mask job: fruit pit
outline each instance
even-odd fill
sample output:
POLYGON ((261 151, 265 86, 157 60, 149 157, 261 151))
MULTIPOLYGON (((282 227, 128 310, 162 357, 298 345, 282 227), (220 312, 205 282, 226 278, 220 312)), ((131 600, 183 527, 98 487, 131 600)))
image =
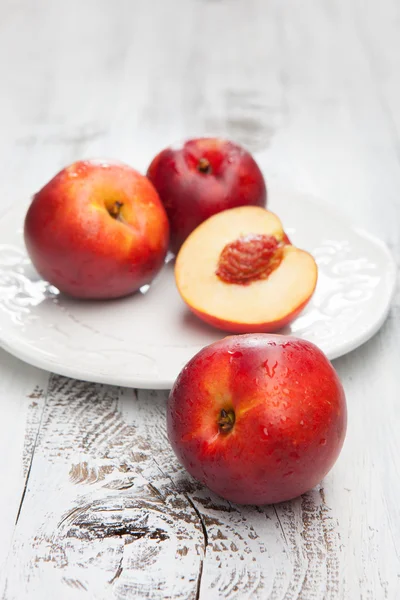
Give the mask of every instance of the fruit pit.
POLYGON ((250 234, 241 237, 234 241, 225 245, 220 255, 216 272, 219 279, 226 283, 248 285, 254 281, 267 278, 280 264, 283 256, 283 250, 284 244, 278 241, 274 236, 258 234, 250 234))

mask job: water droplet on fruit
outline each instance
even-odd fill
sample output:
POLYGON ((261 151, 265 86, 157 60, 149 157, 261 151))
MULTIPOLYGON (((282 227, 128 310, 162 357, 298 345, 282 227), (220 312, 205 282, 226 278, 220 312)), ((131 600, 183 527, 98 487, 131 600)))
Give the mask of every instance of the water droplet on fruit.
POLYGON ((294 471, 292 470, 290 471, 289 471, 282 476, 287 477, 291 477, 289 476, 293 475, 294 471))
POLYGON ((230 361, 231 363, 234 359, 238 359, 242 357, 243 355, 243 353, 239 351, 228 351, 228 353, 230 356, 230 361))
POLYGON ((82 161, 71 164, 67 169, 66 169, 68 177, 71 178, 77 178, 81 176, 84 176, 87 172, 89 167, 87 161, 82 161))
POLYGON ((267 439, 269 435, 268 429, 265 426, 262 430, 261 435, 262 439, 267 439))
POLYGON ((290 391, 286 388, 283 388, 282 390, 283 394, 288 395, 290 395, 290 391))
POLYGON ((270 365, 269 366, 268 358, 262 365, 265 369, 268 376, 268 377, 273 378, 275 374, 276 368, 278 367, 278 363, 276 360, 274 364, 270 365))
POLYGON ((287 421, 287 417, 284 415, 282 415, 280 420, 282 421, 280 422, 285 422, 287 421))
POLYGON ((320 446, 322 446, 326 445, 327 441, 325 438, 322 438, 319 443, 320 446))
POLYGON ((304 425, 304 421, 302 419, 299 424, 301 425, 299 426, 303 426, 304 425))

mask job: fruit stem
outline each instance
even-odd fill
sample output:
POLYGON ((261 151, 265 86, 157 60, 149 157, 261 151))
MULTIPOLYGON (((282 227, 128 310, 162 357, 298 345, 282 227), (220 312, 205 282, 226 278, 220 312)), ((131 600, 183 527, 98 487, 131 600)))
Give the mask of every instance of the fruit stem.
POLYGON ((224 434, 229 432, 232 430, 235 423, 235 412, 232 410, 226 410, 222 409, 219 418, 217 422, 219 427, 219 431, 224 434))
POLYGON ((112 218, 117 219, 118 219, 122 206, 123 208, 123 203, 118 201, 116 201, 108 210, 109 213, 112 218))
POLYGON ((209 174, 212 172, 212 168, 210 163, 208 159, 204 157, 200 158, 198 164, 198 171, 204 174, 209 174))

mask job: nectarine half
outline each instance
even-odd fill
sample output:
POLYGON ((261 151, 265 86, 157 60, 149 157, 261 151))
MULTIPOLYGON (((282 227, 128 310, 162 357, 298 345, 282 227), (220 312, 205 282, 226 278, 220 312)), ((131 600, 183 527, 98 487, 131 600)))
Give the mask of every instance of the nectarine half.
POLYGON ((276 215, 261 207, 248 206, 227 210, 211 217, 194 230, 184 243, 176 259, 175 274, 178 290, 190 310, 206 322, 220 329, 234 333, 269 332, 276 331, 293 320, 307 304, 316 288, 318 267, 310 254, 290 244, 280 220, 276 215))

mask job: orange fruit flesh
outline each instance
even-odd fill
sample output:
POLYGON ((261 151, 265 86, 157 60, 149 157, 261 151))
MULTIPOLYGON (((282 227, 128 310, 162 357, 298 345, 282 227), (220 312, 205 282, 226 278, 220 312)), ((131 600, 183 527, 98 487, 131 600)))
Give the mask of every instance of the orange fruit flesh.
POLYGON ((176 259, 175 274, 178 289, 183 299, 196 314, 215 325, 231 330, 235 329, 234 324, 249 325, 249 327, 287 323, 291 314, 295 316, 306 304, 314 292, 317 280, 317 265, 310 254, 291 245, 285 245, 283 249, 283 257, 278 267, 265 279, 258 279, 246 285, 223 282, 216 274, 221 253, 226 245, 243 236, 251 234, 272 235, 279 241, 284 240, 284 231, 280 221, 276 215, 260 207, 240 207, 219 213, 203 223, 187 238, 176 259))

